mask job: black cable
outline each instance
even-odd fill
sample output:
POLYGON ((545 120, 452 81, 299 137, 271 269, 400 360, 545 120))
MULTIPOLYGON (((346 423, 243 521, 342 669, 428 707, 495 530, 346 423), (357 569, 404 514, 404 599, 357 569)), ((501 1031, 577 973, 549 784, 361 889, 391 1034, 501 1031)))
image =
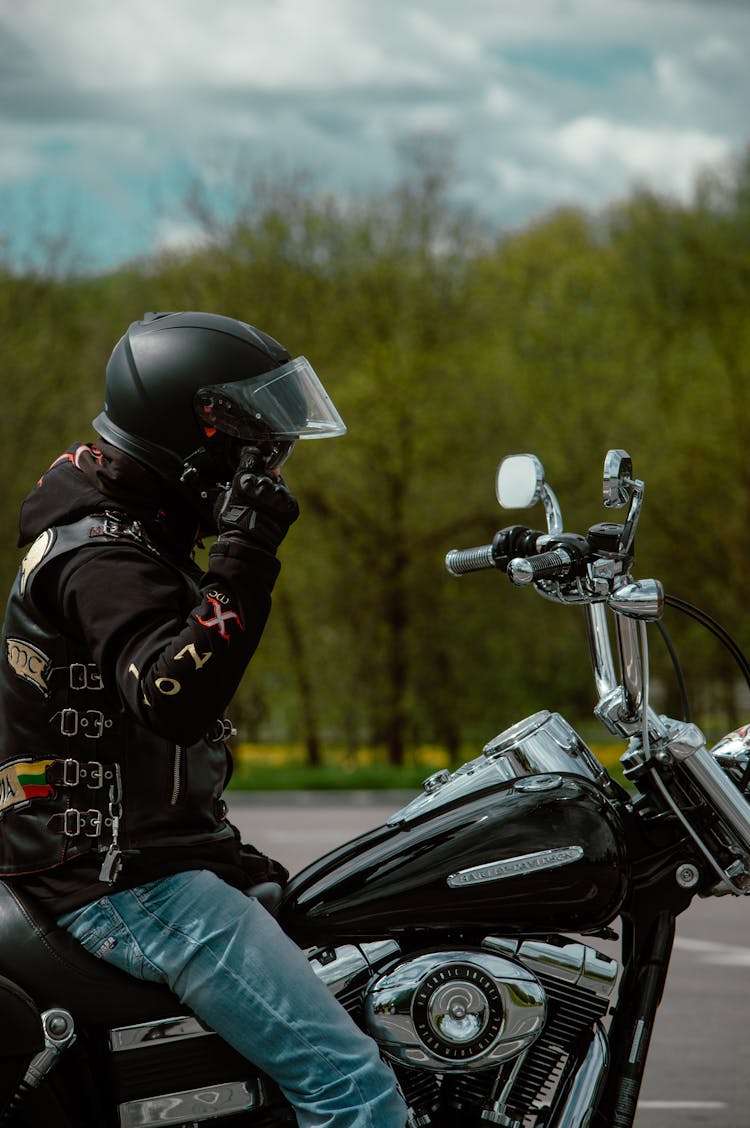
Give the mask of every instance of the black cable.
MULTIPOLYGON (((744 653, 724 628, 710 616, 686 601, 670 596, 665 596, 665 602, 693 618, 712 632, 731 653, 745 677, 746 682, 750 687, 750 664, 744 653)), ((750 761, 737 785, 740 791, 744 794, 750 783, 750 761)))
POLYGON ((749 688, 750 688, 750 663, 741 648, 723 627, 709 615, 690 603, 677 597, 665 595, 665 603, 671 606, 692 618, 711 632, 725 647, 735 660, 742 673, 749 688))
POLYGON ((681 702, 683 715, 683 719, 686 723, 691 721, 691 710, 683 670, 670 636, 662 621, 657 620, 656 625, 660 633, 669 653, 677 679, 681 702))

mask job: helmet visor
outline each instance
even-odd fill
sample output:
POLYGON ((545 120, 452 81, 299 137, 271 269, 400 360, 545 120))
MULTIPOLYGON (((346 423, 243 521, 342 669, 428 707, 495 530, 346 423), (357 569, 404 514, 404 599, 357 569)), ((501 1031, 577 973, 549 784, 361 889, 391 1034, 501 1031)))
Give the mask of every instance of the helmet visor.
POLYGON ((293 440, 330 437, 345 434, 346 427, 311 365, 305 357, 298 357, 264 374, 237 381, 200 388, 195 397, 195 406, 201 423, 241 439, 253 439, 264 426, 276 437, 293 440))

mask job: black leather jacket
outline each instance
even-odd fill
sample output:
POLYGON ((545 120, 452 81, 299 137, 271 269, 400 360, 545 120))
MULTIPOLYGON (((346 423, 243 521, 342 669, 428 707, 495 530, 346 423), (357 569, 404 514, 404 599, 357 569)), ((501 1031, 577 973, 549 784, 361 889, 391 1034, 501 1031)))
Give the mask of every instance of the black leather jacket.
POLYGON ((7 606, 0 660, 0 874, 11 875, 46 870, 93 851, 100 854, 163 846, 193 848, 236 837, 221 796, 229 770, 222 715, 259 640, 270 606, 270 593, 279 567, 276 559, 248 544, 218 541, 211 550, 209 572, 201 573, 184 553, 174 552, 167 539, 151 536, 146 525, 102 496, 98 510, 79 516, 92 505, 91 489, 82 481, 73 457, 51 470, 50 506, 34 501, 34 527, 42 514, 58 519, 40 530, 23 560, 7 606))

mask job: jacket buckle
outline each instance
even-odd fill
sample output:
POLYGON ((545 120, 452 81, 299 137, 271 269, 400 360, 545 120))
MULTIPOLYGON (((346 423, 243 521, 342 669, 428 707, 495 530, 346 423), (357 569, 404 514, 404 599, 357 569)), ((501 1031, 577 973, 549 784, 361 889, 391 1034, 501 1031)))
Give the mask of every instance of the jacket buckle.
POLYGON ((102 829, 103 816, 101 811, 94 809, 83 811, 73 808, 69 808, 63 813, 61 833, 67 837, 78 837, 82 835, 89 837, 100 837, 102 829))
POLYGON ((86 786, 90 789, 101 789, 104 785, 104 768, 102 763, 97 761, 89 761, 86 767, 86 786))
POLYGON ((68 758, 64 760, 62 764, 63 771, 62 776, 62 786, 74 787, 78 786, 80 778, 80 763, 76 760, 68 758))
POLYGON ((103 688, 101 675, 98 669, 94 664, 76 663, 72 663, 69 667, 69 681, 70 689, 74 691, 93 690, 99 690, 103 688))
POLYGON ((206 738, 210 743, 220 744, 225 742, 232 737, 237 735, 237 730, 228 718, 217 718, 213 723, 206 734, 206 738))
POLYGON ((75 837, 80 834, 81 822, 81 813, 78 809, 70 808, 64 812, 62 824, 62 834, 68 837, 75 837))
POLYGON ((84 834, 89 837, 100 837, 102 830, 103 816, 101 811, 94 809, 90 809, 83 813, 86 820, 90 820, 90 825, 88 829, 84 829, 84 834))
POLYGON ((63 736, 75 736, 82 730, 85 737, 89 739, 100 739, 104 734, 105 729, 112 727, 112 720, 105 717, 102 711, 94 709, 80 712, 71 706, 61 709, 60 716, 60 730, 63 736))
POLYGON ((70 707, 65 707, 61 712, 60 730, 63 736, 75 736, 78 731, 78 711, 70 707))

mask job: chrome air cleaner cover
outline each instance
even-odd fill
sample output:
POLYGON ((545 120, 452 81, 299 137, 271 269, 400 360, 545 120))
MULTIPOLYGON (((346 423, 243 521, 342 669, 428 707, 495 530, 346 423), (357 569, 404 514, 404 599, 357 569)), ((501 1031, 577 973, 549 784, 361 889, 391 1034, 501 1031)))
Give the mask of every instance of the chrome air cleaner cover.
POLYGON ((546 1013, 546 993, 534 973, 512 961, 477 949, 425 953, 402 961, 370 984, 365 997, 366 1024, 384 1054, 397 1062, 442 1073, 456 1070, 485 1069, 517 1056, 534 1042, 543 1029, 546 1013))

